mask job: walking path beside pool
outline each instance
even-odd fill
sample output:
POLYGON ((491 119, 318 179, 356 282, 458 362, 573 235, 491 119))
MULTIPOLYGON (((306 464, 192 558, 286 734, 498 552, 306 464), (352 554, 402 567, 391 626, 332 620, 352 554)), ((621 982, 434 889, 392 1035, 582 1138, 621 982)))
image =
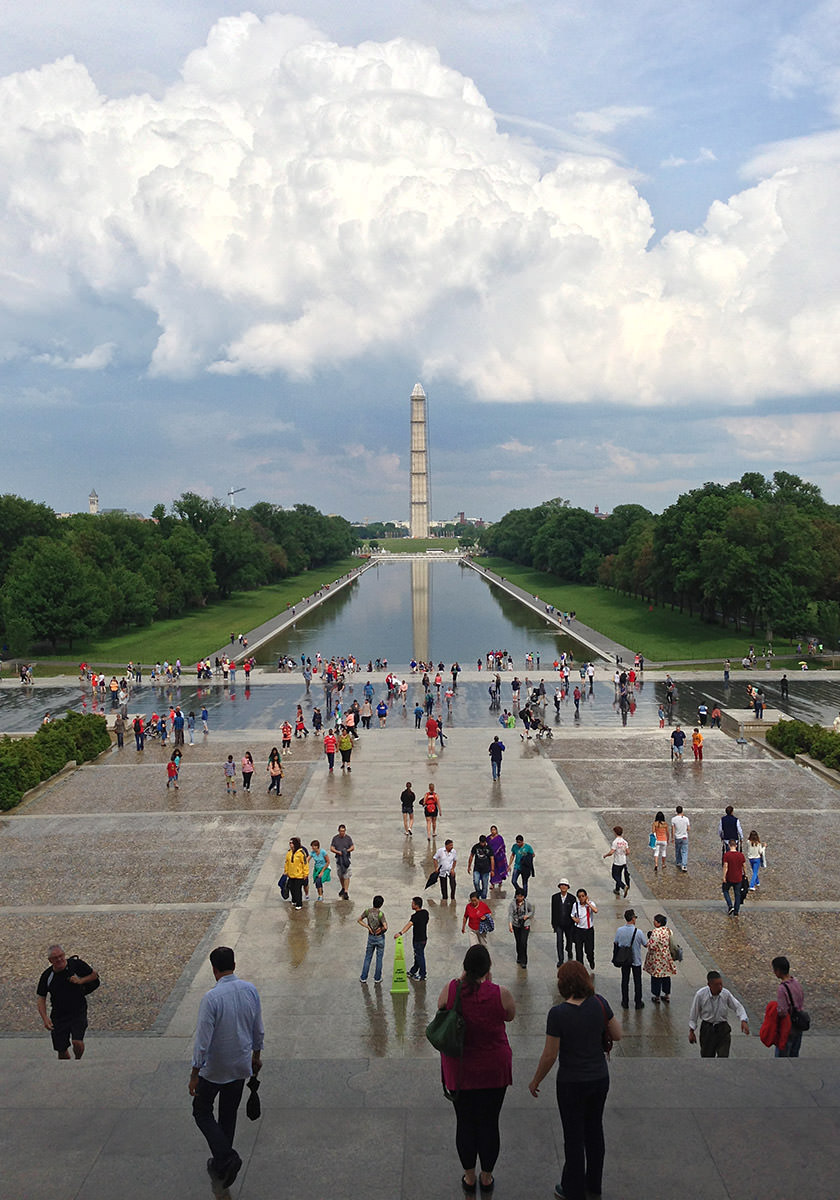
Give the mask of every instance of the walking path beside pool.
MULTIPOLYGON (((177 794, 165 789, 163 748, 115 751, 44 788, 35 799, 0 820, 0 944, 7 966, 0 1000, 4 1193, 24 1200, 210 1198, 204 1142, 192 1121, 187 1086, 193 1026, 199 998, 213 983, 206 956, 215 944, 234 946, 239 972, 262 992, 266 1029, 261 1120, 252 1124, 241 1114, 237 1145, 246 1164, 231 1194, 249 1200, 295 1195, 396 1200, 462 1197, 451 1107, 441 1095, 438 1062, 423 1033, 444 983, 458 972, 467 943, 459 924, 470 887, 464 868, 471 844, 495 822, 509 845, 520 831, 538 852, 531 896, 537 907, 526 972, 518 968, 505 917, 511 889, 493 902, 498 924, 490 942, 496 980, 512 988, 519 1010, 510 1031, 515 1075, 503 1112, 496 1195, 503 1200, 550 1196, 562 1163, 562 1138, 551 1086, 535 1102, 526 1090, 542 1045, 546 1012, 556 998, 554 938, 548 923, 550 897, 563 874, 596 900, 596 984, 625 1022, 625 1038, 613 1051, 604 1200, 632 1200, 651 1194, 787 1200, 804 1189, 814 1200, 836 1200, 840 1033, 836 972, 840 900, 826 893, 840 822, 838 792, 810 773, 711 730, 702 767, 670 765, 658 729, 560 729, 551 743, 538 746, 508 735, 501 783, 492 784, 486 748, 499 727, 489 715, 486 724, 452 729, 441 758, 428 761, 424 733, 396 727, 361 732, 350 775, 328 774, 318 741, 294 742, 281 798, 266 795, 265 760, 277 734, 252 728, 214 733, 187 751, 177 794), (632 903, 643 931, 663 911, 685 950, 670 1005, 622 1013, 610 944, 626 903, 611 894, 607 831, 622 823, 631 842, 632 903), (57 1061, 35 1012, 34 987, 54 939, 101 971, 103 986, 91 999, 87 1052, 81 1063, 57 1061), (429 978, 403 997, 389 994, 394 942, 389 934, 384 985, 358 983, 365 939, 355 920, 375 892, 382 892, 391 933, 408 921, 411 895, 423 893, 430 909, 429 978), (325 902, 293 911, 276 889, 290 835, 328 842, 343 821, 356 844, 349 902, 338 901, 335 881, 325 902), (686 1041, 689 1001, 713 965, 747 1006, 754 1037, 733 1036, 733 1059, 702 1062, 686 1041), (769 868, 738 921, 727 920, 719 888, 718 816, 732 802, 747 830, 755 822, 768 846, 769 868), (765 1002, 776 994, 768 960, 787 952, 804 984, 814 1023, 799 1060, 776 1061, 757 1038, 765 1002), (412 839, 404 836, 398 795, 410 777, 419 796, 433 778, 442 802, 438 840, 452 836, 461 861, 457 904, 423 890, 431 853, 419 811, 412 839), (646 835, 655 809, 671 813, 681 802, 692 819, 689 874, 652 874, 646 835), (258 765, 251 793, 226 796, 220 763, 249 749, 258 765)), ((303 697, 302 682, 289 677, 277 691, 288 705, 303 697)))

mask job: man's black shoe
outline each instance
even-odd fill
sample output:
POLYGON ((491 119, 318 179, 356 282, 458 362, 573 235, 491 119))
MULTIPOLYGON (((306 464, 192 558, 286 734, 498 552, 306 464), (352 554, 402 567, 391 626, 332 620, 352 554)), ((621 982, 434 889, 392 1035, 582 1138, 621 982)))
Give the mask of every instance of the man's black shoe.
POLYGON ((239 1155, 234 1150, 232 1159, 223 1178, 223 1183, 225 1188, 230 1188, 237 1176, 242 1166, 242 1161, 239 1155))

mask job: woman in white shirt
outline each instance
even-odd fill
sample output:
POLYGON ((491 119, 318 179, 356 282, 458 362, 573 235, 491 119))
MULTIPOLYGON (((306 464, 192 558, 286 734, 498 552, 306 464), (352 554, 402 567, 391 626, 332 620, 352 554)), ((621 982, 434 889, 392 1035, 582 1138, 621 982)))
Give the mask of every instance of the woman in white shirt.
POLYGON ((757 831, 751 830, 748 840, 744 848, 745 854, 749 861, 752 873, 748 890, 753 890, 760 885, 759 876, 759 870, 762 864, 766 847, 761 841, 757 831))

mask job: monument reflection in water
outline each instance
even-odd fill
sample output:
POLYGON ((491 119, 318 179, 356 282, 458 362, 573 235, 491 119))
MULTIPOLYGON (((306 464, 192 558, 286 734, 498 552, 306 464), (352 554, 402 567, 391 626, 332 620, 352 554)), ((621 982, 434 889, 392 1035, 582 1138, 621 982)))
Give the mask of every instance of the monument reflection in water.
POLYGON ((355 583, 318 608, 303 615, 295 626, 255 651, 259 665, 275 665, 280 655, 322 657, 355 655, 362 662, 386 657, 393 666, 406 666, 410 660, 460 662, 463 667, 472 667, 492 649, 507 649, 514 657, 516 666, 522 670, 526 652, 539 653, 543 665, 549 667, 562 650, 571 651, 577 661, 590 658, 590 652, 568 634, 558 634, 552 625, 471 569, 456 562, 398 558, 370 567, 355 583))

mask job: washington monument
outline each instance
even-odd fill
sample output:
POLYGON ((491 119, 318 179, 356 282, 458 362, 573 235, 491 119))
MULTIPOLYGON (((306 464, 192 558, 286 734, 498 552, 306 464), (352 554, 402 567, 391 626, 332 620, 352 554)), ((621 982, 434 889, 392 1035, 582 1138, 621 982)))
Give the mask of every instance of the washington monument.
POLYGON ((429 475, 427 446, 426 395, 419 381, 413 389, 411 396, 410 440, 410 537, 415 538, 427 538, 429 534, 430 513, 429 508, 429 475))

